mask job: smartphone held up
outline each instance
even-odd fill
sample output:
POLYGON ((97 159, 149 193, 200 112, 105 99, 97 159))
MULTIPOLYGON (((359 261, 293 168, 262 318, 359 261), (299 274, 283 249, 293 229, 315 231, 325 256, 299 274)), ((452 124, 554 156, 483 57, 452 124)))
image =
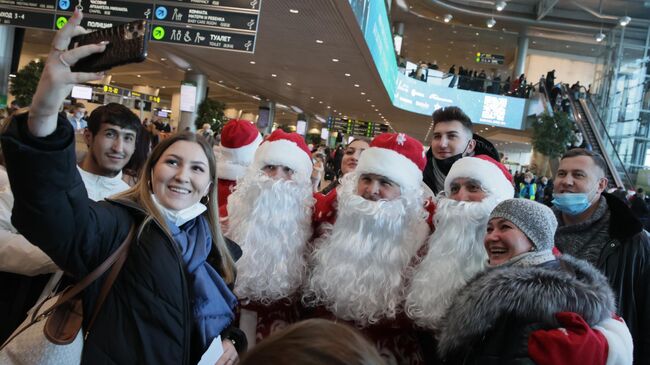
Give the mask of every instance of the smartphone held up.
POLYGON ((98 72, 107 70, 117 66, 145 61, 147 55, 148 41, 148 22, 145 20, 139 20, 112 27, 73 37, 68 48, 71 49, 90 44, 97 44, 103 41, 109 41, 104 52, 93 54, 80 60, 70 68, 74 72, 98 72))

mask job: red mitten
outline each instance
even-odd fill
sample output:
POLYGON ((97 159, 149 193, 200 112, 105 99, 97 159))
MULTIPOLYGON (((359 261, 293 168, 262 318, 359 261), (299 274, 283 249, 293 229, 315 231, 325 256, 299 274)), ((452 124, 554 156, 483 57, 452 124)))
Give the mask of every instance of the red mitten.
POLYGON ((606 339, 601 333, 590 328, 581 316, 573 312, 556 312, 556 317, 563 327, 549 330, 540 330, 532 332, 528 340, 528 350, 530 358, 538 365, 571 365, 582 364, 605 365, 607 360, 608 350, 608 344, 606 339))

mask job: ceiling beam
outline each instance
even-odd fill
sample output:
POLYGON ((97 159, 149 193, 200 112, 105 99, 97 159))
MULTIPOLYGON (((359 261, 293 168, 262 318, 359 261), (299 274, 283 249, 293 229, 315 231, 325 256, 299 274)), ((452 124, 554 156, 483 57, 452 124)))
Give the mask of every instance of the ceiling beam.
POLYGON ((559 0, 540 0, 537 4, 537 19, 538 21, 543 19, 544 17, 550 13, 559 0))

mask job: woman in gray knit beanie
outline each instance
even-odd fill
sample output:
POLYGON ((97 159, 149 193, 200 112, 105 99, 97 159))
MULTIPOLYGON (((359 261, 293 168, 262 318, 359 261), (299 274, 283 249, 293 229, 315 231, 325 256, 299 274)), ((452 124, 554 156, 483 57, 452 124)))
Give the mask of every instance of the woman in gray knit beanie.
POLYGON ((551 210, 542 204, 527 199, 510 199, 499 203, 490 214, 484 245, 489 257, 489 268, 471 278, 464 287, 457 291, 439 324, 437 355, 447 364, 522 363, 549 364, 609 364, 628 365, 632 363, 632 339, 626 324, 611 317, 615 310, 614 296, 605 277, 589 263, 566 255, 556 258, 552 252, 557 221, 551 210))
POLYGON ((510 199, 502 202, 495 207, 489 217, 486 236, 484 243, 489 258, 488 263, 490 267, 506 264, 517 264, 521 266, 527 266, 536 265, 555 260, 552 251, 554 244, 554 235, 558 224, 555 216, 551 209, 544 205, 531 200, 523 199, 510 199))

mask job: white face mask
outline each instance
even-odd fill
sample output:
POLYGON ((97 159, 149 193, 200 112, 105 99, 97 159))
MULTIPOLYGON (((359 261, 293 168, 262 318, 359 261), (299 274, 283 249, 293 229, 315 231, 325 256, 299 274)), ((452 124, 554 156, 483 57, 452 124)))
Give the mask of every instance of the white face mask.
POLYGON ((166 208, 158 202, 154 194, 151 194, 152 200, 160 212, 167 221, 172 223, 179 227, 184 224, 198 216, 207 210, 206 206, 200 202, 198 202, 184 209, 177 211, 166 208))
POLYGON ((77 119, 81 119, 83 117, 84 113, 78 112, 74 114, 74 117, 77 119))

